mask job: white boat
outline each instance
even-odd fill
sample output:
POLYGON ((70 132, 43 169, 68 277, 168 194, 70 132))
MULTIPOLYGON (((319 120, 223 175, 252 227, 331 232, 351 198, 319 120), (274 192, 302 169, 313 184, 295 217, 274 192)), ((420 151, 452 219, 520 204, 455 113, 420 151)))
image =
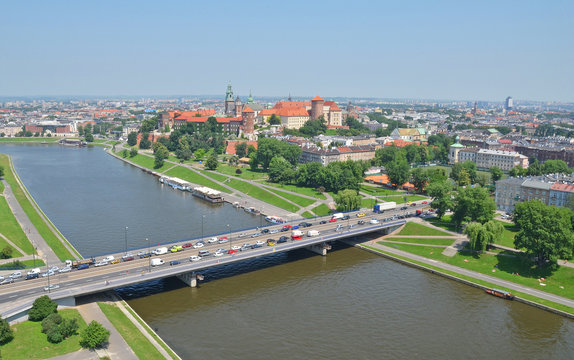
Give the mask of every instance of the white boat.
POLYGON ((277 216, 269 216, 265 217, 265 220, 273 224, 281 224, 286 222, 284 219, 277 216))

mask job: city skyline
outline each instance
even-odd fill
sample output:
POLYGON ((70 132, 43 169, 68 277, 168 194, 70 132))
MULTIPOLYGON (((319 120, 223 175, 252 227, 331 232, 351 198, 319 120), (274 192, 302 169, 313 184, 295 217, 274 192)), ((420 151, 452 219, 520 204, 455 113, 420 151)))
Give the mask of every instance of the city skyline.
POLYGON ((11 14, 0 26, 0 31, 6 35, 4 47, 9 50, 0 55, 0 97, 37 96, 131 96, 220 94, 230 80, 237 94, 248 94, 251 89, 254 96, 309 96, 392 99, 425 99, 503 101, 508 95, 518 100, 574 102, 574 70, 570 65, 574 59, 574 50, 569 44, 574 36, 569 20, 574 12, 574 4, 564 1, 550 3, 522 2, 519 7, 509 3, 484 2, 477 6, 455 2, 432 4, 417 1, 406 4, 355 2, 350 9, 348 3, 337 1, 324 4, 295 2, 206 3, 175 1, 159 4, 146 1, 119 4, 105 1, 94 4, 58 1, 47 3, 31 1, 25 4, 14 2, 5 5, 6 14, 11 14))

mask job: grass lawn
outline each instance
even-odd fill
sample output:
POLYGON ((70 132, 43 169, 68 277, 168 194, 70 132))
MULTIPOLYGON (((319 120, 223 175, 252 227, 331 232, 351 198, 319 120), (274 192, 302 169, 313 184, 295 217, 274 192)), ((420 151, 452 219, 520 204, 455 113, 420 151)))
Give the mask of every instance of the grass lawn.
POLYGON ((373 198, 366 199, 368 198, 363 198, 361 201, 361 208, 373 209, 373 208, 375 204, 380 202, 380 201, 372 199, 373 198))
MULTIPOLYGON (((398 203, 396 204, 404 204, 404 194, 401 195, 403 196, 391 196, 377 198, 380 200, 383 201, 393 201, 398 203)), ((423 196, 417 195, 406 195, 407 201, 407 202, 411 201, 428 200, 428 198, 423 196)))
POLYGON ((213 171, 203 170, 199 170, 201 173, 218 181, 223 182, 229 178, 228 176, 222 175, 218 173, 213 171))
POLYGON ((0 238, 0 250, 5 248, 7 246, 11 248, 12 249, 12 253, 11 258, 17 258, 23 256, 23 255, 6 241, 2 238, 0 238))
POLYGON ((313 213, 314 213, 318 216, 320 216, 327 215, 331 213, 331 211, 327 205, 323 203, 318 206, 312 209, 313 213))
POLYGON ((81 349, 79 342, 80 336, 78 335, 87 325, 76 309, 64 309, 57 312, 64 318, 76 318, 79 325, 78 334, 74 335, 57 344, 48 343, 47 337, 41 330, 41 322, 26 321, 12 326, 14 333, 14 339, 7 344, 0 346, 1 355, 3 359, 19 360, 46 359, 74 352, 81 349))
POLYGON ((457 232, 457 228, 455 226, 451 221, 452 216, 451 215, 447 215, 442 217, 442 219, 434 218, 428 218, 425 220, 436 226, 450 231, 457 232))
POLYGON ((449 246, 453 244, 456 239, 438 238, 414 238, 390 237, 383 240, 384 241, 392 241, 408 243, 420 244, 435 245, 440 245, 449 246))
POLYGON ((315 216, 316 215, 314 215, 311 213, 307 211, 306 210, 303 214, 302 212, 302 216, 306 218, 311 218, 315 216))
MULTIPOLYGON (((33 246, 20 226, 12 212, 5 198, 0 196, 0 233, 10 240, 17 246, 28 254, 32 254, 34 250, 33 246)), ((8 243, 2 238, 0 238, 0 248, 4 248, 8 243)), ((15 248, 13 257, 22 256, 15 248)))
MULTIPOLYGON (((20 261, 25 267, 25 268, 29 268, 40 267, 45 266, 45 263, 39 258, 37 258, 34 263, 34 260, 30 260, 20 261)), ((5 268, 12 268, 14 267, 12 263, 6 263, 1 265, 0 264, 0 269, 5 268)), ((13 259, 16 260, 18 259, 13 259)))
POLYGON ((374 186, 366 185, 361 185, 360 187, 360 191, 367 193, 370 195, 373 195, 373 189, 375 192, 375 196, 388 195, 402 195, 406 193, 394 190, 393 190, 383 187, 374 186))
POLYGON ((227 184, 231 187, 248 195, 265 202, 289 211, 294 212, 298 211, 299 207, 284 200, 276 196, 272 193, 268 191, 246 182, 236 179, 231 179, 227 184))
POLYGON ((494 220, 500 222, 504 227, 504 231, 502 235, 501 241, 498 243, 501 245, 513 248, 515 248, 514 241, 515 236, 518 231, 518 228, 512 223, 508 223, 496 220, 494 220))
POLYGON ((277 190, 265 189, 269 191, 270 191, 287 199, 297 204, 302 207, 305 207, 315 203, 315 200, 302 197, 292 194, 277 190))
POLYGON ((139 359, 164 359, 163 355, 158 351, 155 347, 138 329, 125 315, 121 310, 121 309, 114 305, 102 303, 98 303, 98 305, 126 342, 134 352, 139 359))
POLYGON ((396 235, 403 235, 408 236, 412 235, 431 236, 450 236, 451 234, 435 229, 413 222, 407 222, 401 231, 396 235))
POLYGON ((165 175, 173 177, 177 177, 192 183, 204 186, 227 193, 231 193, 231 191, 223 187, 209 179, 189 169, 179 166, 166 172, 165 175))
POLYGON ((319 199, 325 200, 326 198, 324 194, 317 192, 314 188, 306 187, 301 187, 294 185, 284 185, 275 183, 267 182, 263 182, 264 184, 286 190, 294 192, 319 199))
POLYGON ((432 247, 407 244, 386 243, 382 241, 377 242, 380 244, 417 255, 424 257, 446 262, 447 258, 446 256, 442 255, 443 248, 432 247))
MULTIPOLYGON (((4 166, 5 172, 4 178, 9 184, 16 198, 29 218, 40 234, 56 254, 60 260, 65 261, 63 260, 74 258, 72 254, 54 233, 44 220, 50 221, 45 214, 40 215, 33 206, 26 196, 24 190, 16 183, 15 175, 11 172, 7 155, 0 154, 0 165, 4 166)), ((62 238, 66 239, 62 234, 58 232, 62 238)), ((31 244, 29 244, 31 250, 33 248, 31 244)), ((28 251, 27 248, 23 248, 24 251, 28 251)), ((81 256, 78 252, 76 255, 81 256)), ((54 228, 58 231, 55 225, 54 228)))
POLYGON ((242 174, 235 174, 238 167, 232 166, 225 164, 220 163, 218 166, 217 171, 221 173, 226 175, 240 178, 249 180, 262 179, 266 179, 268 176, 266 172, 261 169, 254 171, 247 167, 240 167, 242 174))
POLYGON ((137 156, 125 158, 128 160, 134 163, 139 165, 157 172, 162 172, 175 165, 172 164, 167 162, 164 162, 164 164, 161 168, 157 169, 154 168, 154 164, 155 158, 151 157, 145 155, 139 154, 137 156))

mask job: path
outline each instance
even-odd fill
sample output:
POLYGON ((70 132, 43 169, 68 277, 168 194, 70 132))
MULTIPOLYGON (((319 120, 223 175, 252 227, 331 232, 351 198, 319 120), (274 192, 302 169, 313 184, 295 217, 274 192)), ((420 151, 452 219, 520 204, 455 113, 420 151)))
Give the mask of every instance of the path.
POLYGON ((10 245, 18 251, 23 254, 26 254, 26 252, 24 251, 16 245, 9 239, 1 233, 0 232, 0 237, 2 238, 10 245))

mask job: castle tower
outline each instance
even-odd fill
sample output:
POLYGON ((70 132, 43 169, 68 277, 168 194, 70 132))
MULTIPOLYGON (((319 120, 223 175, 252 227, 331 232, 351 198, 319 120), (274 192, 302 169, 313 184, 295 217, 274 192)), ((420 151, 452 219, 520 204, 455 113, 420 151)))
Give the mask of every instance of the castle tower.
POLYGON ((319 118, 319 117, 323 115, 324 99, 318 96, 316 96, 316 97, 312 99, 311 112, 311 120, 315 120, 319 118))
POLYGON ((233 92, 231 83, 228 83, 226 94, 225 103, 225 114, 228 115, 233 115, 234 107, 234 103, 233 92))
POLYGON ((247 107, 244 108, 242 113, 243 121, 243 128, 244 134, 248 135, 248 136, 253 134, 254 132, 255 113, 251 108, 247 107))
POLYGON ((234 111, 234 115, 235 117, 239 116, 242 112, 242 103, 239 97, 237 95, 237 99, 236 97, 234 105, 235 106, 234 111))
POLYGON ((250 91, 249 96, 246 104, 249 105, 249 104, 253 104, 254 102, 252 95, 251 90, 250 91))

